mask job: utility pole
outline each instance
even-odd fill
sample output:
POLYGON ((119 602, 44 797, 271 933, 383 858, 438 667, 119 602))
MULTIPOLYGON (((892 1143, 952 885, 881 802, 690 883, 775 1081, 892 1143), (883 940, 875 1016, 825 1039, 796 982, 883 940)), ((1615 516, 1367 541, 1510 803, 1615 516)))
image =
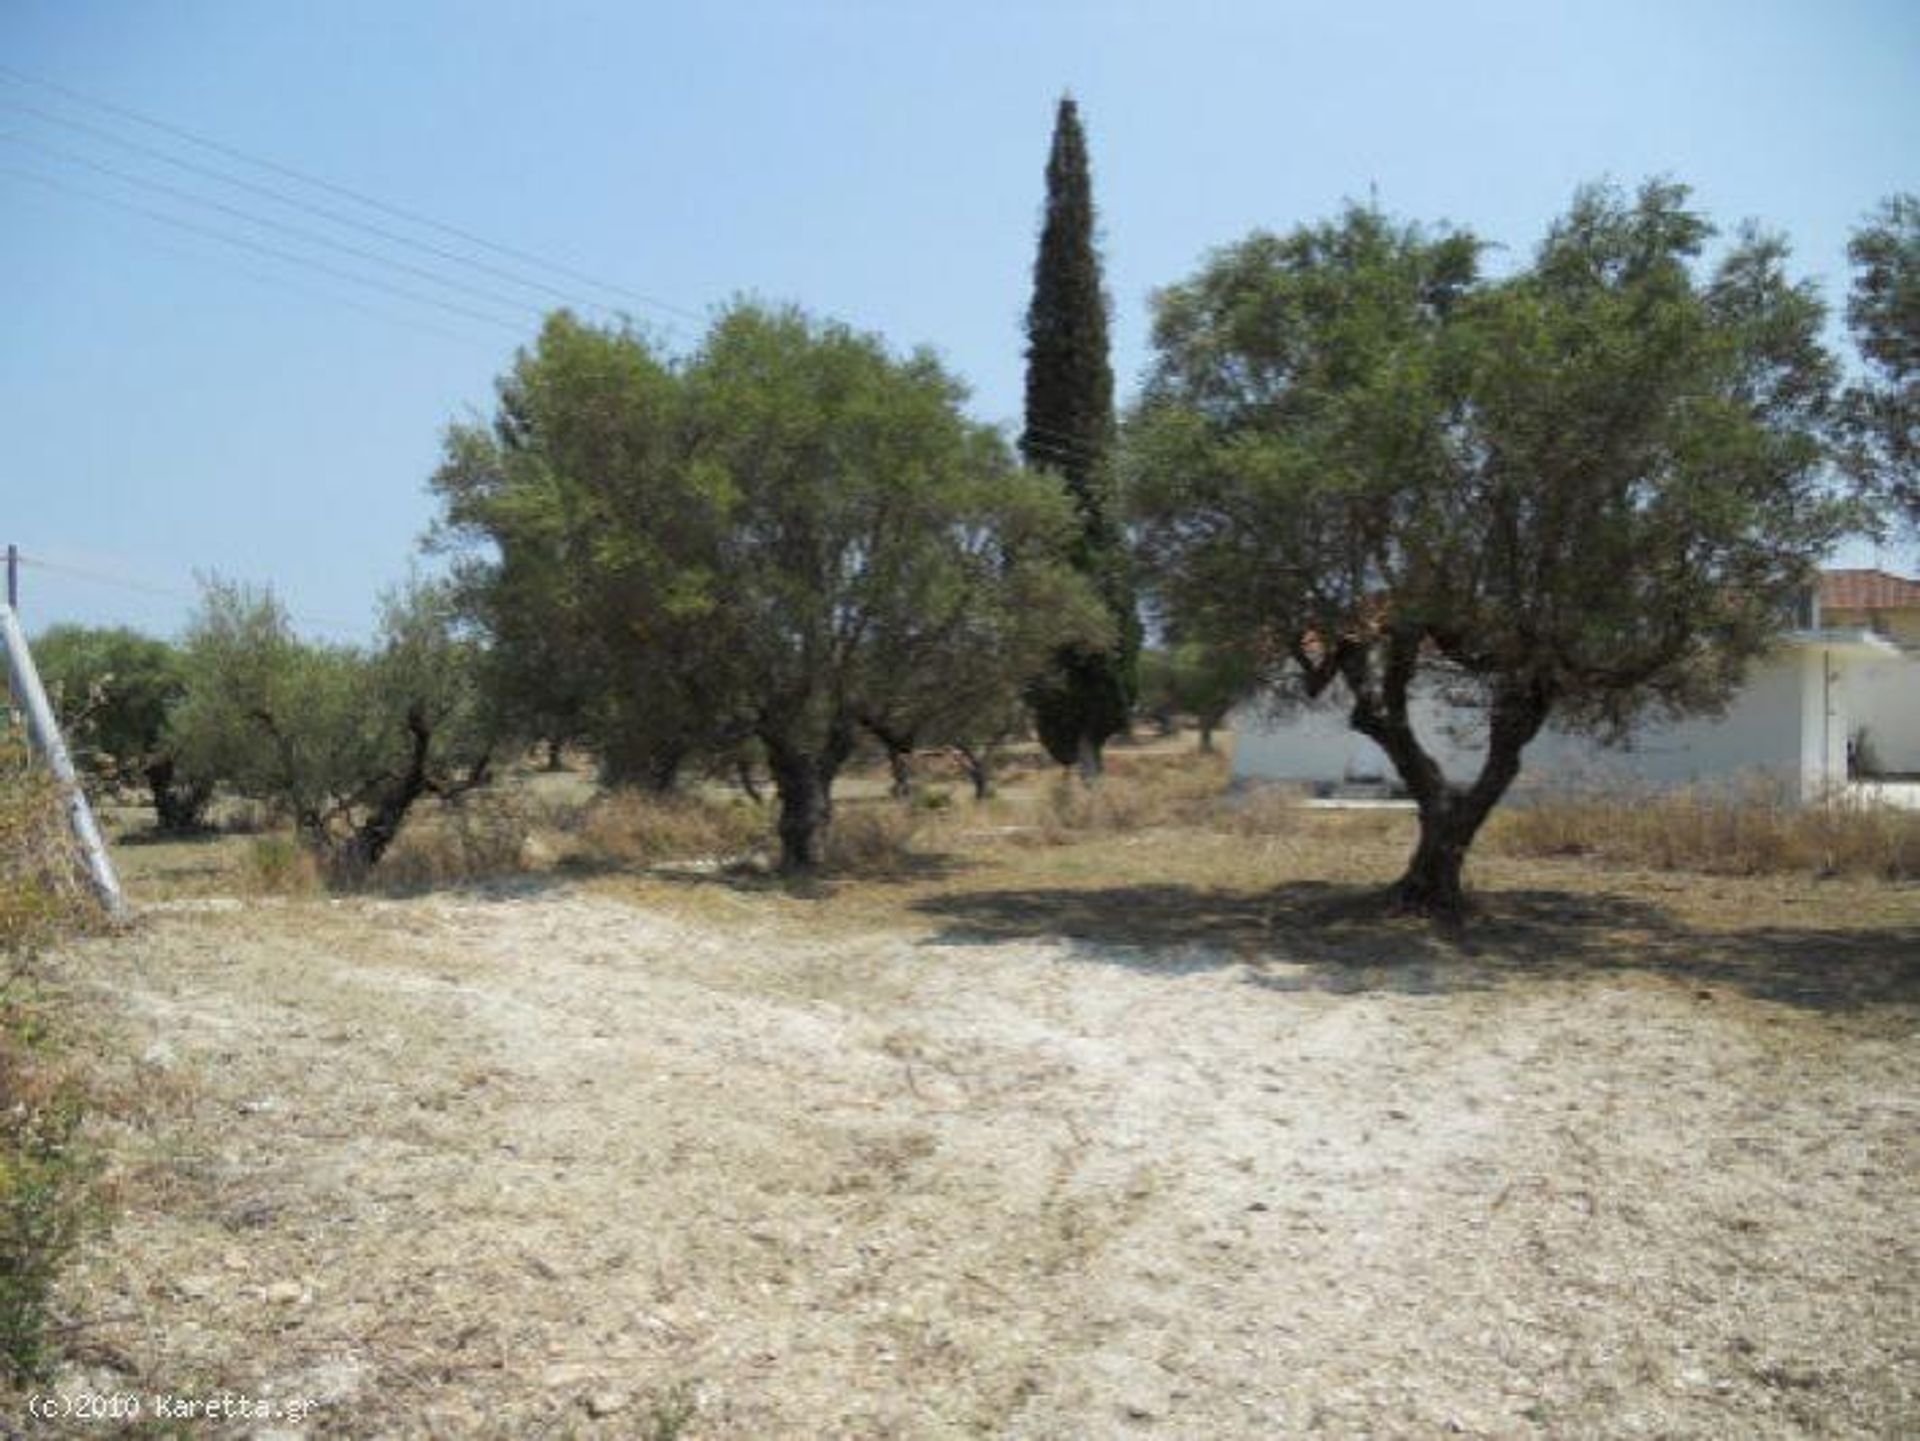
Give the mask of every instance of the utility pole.
POLYGON ((0 646, 5 649, 7 677, 15 706, 25 713, 29 743, 44 756, 63 795, 70 825, 82 851, 91 883, 106 911, 118 921, 130 913, 110 858, 39 677, 23 631, 17 618, 18 547, 7 545, 7 605, 0 609, 0 646))

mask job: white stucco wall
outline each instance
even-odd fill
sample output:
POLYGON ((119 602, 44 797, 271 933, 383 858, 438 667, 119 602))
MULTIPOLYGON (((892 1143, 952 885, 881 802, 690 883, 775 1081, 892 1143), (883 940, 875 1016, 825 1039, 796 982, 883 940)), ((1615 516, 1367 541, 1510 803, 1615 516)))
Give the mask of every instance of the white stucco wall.
MULTIPOLYGON (((1810 798, 1844 781, 1849 708, 1848 679, 1857 665, 1844 653, 1795 644, 1756 665, 1724 715, 1640 728, 1624 748, 1603 748, 1590 738, 1548 727, 1526 750, 1521 786, 1561 783, 1604 784, 1614 779, 1669 787, 1765 772, 1810 798)), ((1327 698, 1273 714, 1256 702, 1236 713, 1235 777, 1333 784, 1364 777, 1396 778, 1385 754, 1346 724, 1351 698, 1337 685, 1327 698)), ((1478 772, 1485 740, 1474 732, 1471 716, 1441 702, 1429 690, 1412 706, 1415 728, 1450 778, 1464 781, 1478 772)))
POLYGON ((1849 675, 1849 718, 1855 727, 1863 725, 1869 730, 1871 747, 1883 770, 1898 773, 1920 773, 1920 656, 1908 654, 1868 660, 1853 667, 1849 675))

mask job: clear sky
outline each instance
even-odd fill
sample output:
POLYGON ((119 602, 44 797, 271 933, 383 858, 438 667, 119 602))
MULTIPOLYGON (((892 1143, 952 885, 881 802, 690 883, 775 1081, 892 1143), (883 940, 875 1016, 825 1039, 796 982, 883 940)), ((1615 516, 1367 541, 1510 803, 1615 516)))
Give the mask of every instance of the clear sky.
POLYGON ((684 346, 713 305, 747 292, 879 331, 900 348, 929 343, 971 384, 981 419, 1018 415, 1025 306, 1053 106, 1064 89, 1078 96, 1091 145, 1123 399, 1146 363, 1147 295, 1253 227, 1287 228, 1368 196, 1406 218, 1457 221, 1522 255, 1584 180, 1673 175, 1723 224, 1751 216, 1789 235, 1801 270, 1844 298, 1846 233, 1887 193, 1920 189, 1920 5, 1911 0, 1524 0, 1111 4, 811 0, 785 5, 342 0, 305 4, 0 0, 0 536, 39 560, 120 579, 120 587, 49 568, 23 572, 23 613, 32 630, 65 618, 175 632, 191 606, 196 572, 272 583, 314 634, 365 636, 379 591, 405 574, 433 508, 424 487, 448 420, 489 409, 492 383, 549 302, 618 303, 684 346), (546 271, 18 78, 23 72, 570 269, 546 271), (169 163, 165 154, 493 265, 476 271, 169 163), (400 271, 253 223, 256 215, 417 267, 400 271), (291 263, 289 254, 393 288, 379 290, 291 263))

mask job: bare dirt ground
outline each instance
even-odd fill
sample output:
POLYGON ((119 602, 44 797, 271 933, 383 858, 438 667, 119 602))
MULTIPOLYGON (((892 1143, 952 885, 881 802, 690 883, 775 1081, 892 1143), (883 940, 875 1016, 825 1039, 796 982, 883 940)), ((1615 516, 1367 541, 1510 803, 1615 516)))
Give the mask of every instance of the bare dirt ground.
POLYGON ((232 1390, 315 1407, 302 1425, 230 1433, 395 1436, 1676 1436, 1915 1435, 1920 1417, 1920 896, 1910 889, 1571 880, 1572 866, 1482 870, 1490 917, 1465 945, 1344 913, 1341 884, 1312 876, 1330 831, 1260 863, 1305 878, 1278 889, 1200 885, 1210 840, 1133 870, 1167 880, 1107 884, 1131 838, 1047 852, 1021 870, 962 859, 871 902, 802 899, 724 881, 546 880, 413 898, 160 903, 133 935, 83 942, 61 960, 151 1105, 105 1137, 124 1209, 88 1258, 75 1298, 87 1320, 67 1387, 232 1390))

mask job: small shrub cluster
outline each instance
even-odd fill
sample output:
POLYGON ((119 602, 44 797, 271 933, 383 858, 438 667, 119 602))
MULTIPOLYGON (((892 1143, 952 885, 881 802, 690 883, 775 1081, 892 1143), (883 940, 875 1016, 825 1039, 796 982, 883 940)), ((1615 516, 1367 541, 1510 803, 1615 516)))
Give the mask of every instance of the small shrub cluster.
POLYGON ((76 924, 90 909, 82 862, 54 782, 44 768, 33 763, 23 741, 16 734, 0 731, 0 950, 10 955, 26 955, 62 930, 76 924))
POLYGON ((726 860, 750 854, 769 842, 770 812, 742 798, 724 802, 693 794, 654 795, 633 791, 617 791, 600 796, 588 806, 578 826, 577 851, 586 860, 607 863, 656 864, 669 861, 726 860))
POLYGON ((1798 804, 1777 787, 1758 782, 1738 788, 1698 787, 1666 792, 1622 791, 1544 795, 1498 812, 1488 826, 1488 840, 1497 849, 1511 855, 1581 856, 1663 870, 1742 875, 1783 874, 1849 875, 1901 880, 1920 878, 1920 813, 1850 798, 1836 798, 1824 804, 1798 804))
POLYGON ((0 1367, 12 1386, 46 1379, 55 1358, 49 1315, 54 1287, 77 1245, 92 1210, 92 1168, 78 1142, 78 1130, 85 1111, 84 1087, 56 1055, 54 1042, 32 1001, 13 993, 0 1000, 0 1164, 0 1367))
POLYGON ((1275 783, 1248 786, 1225 797, 1215 813, 1214 827, 1236 835, 1255 837, 1283 834, 1295 830, 1301 820, 1304 788, 1275 783))
POLYGON ((1059 774, 1050 783, 1037 808, 1035 836, 1045 844, 1065 844, 1089 834, 1130 832, 1160 826, 1207 824, 1219 811, 1225 770, 1218 757, 1196 755, 1135 766, 1113 765, 1098 783, 1089 787, 1071 775, 1059 774))
POLYGON ((319 864, 309 849, 303 846, 290 834, 266 834, 255 837, 245 853, 241 868, 240 885, 248 892, 265 895, 313 895, 323 889, 323 878, 319 864))
POLYGON ((35 952, 65 931, 78 927, 91 912, 59 795, 44 771, 31 764, 17 737, 0 737, 0 961, 7 969, 0 987, 0 1378, 10 1387, 46 1379, 54 1360, 49 1314, 54 1286, 78 1240, 91 1206, 89 1169, 75 1139, 85 1107, 83 1087, 58 1056, 58 1035, 29 968, 35 952))
POLYGON ((420 813, 412 817, 380 865, 377 877, 381 885, 405 891, 469 883, 514 875, 529 868, 534 833, 543 816, 531 799, 497 791, 473 792, 433 813, 420 813))
POLYGON ((828 870, 836 874, 875 877, 897 874, 907 869, 916 856, 914 843, 928 811, 907 806, 886 804, 838 807, 827 838, 826 855, 828 870))

